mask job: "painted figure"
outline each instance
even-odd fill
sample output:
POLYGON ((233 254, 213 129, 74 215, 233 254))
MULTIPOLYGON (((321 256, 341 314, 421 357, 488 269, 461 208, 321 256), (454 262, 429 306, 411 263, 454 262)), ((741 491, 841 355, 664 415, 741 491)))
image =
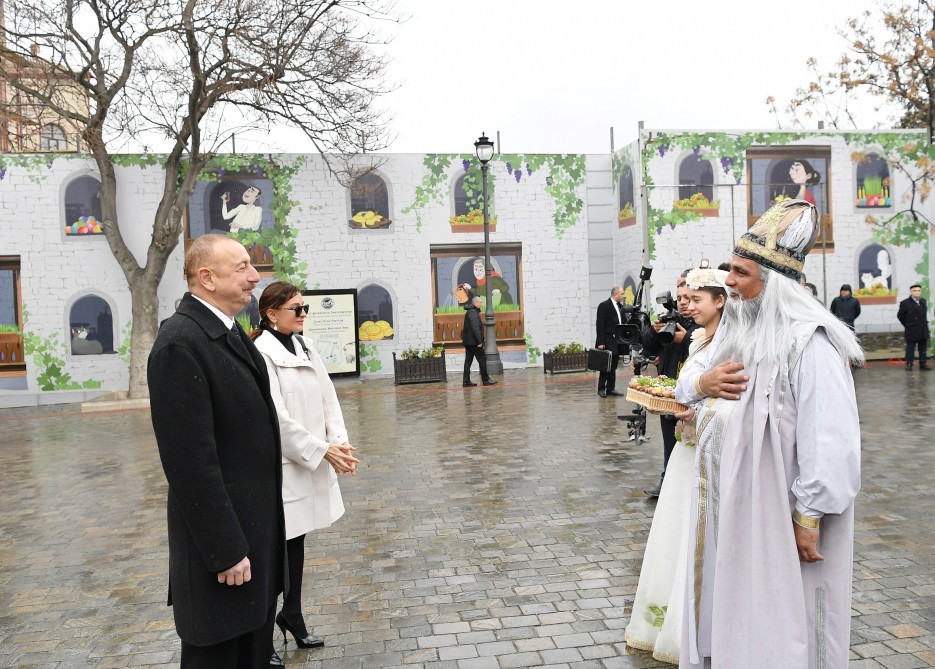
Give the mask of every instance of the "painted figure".
POLYGON ((262 208, 256 204, 261 193, 260 189, 254 186, 250 186, 245 191, 242 197, 243 203, 228 211, 228 203, 230 199, 230 193, 225 193, 221 196, 222 202, 222 217, 226 220, 231 220, 230 229, 233 233, 239 230, 259 230, 262 217, 262 208))
POLYGON ((797 199, 804 200, 814 205, 816 202, 814 196, 808 186, 820 183, 820 175, 811 165, 807 160, 796 160, 789 169, 789 175, 793 183, 799 187, 797 192, 792 199, 797 199))
MULTIPOLYGON (((491 276, 491 295, 494 305, 502 304, 515 304, 508 284, 499 273, 492 271, 491 276)), ((479 296, 484 300, 486 281, 484 259, 477 257, 473 262, 473 272, 476 282, 475 289, 479 296)))

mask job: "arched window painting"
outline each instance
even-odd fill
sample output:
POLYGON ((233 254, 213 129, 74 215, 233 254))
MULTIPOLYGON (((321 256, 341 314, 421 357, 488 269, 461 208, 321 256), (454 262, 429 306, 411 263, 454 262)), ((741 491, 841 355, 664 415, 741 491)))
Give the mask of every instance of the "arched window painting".
POLYGON ((376 341, 394 338, 393 302, 389 292, 379 285, 372 284, 365 287, 358 292, 358 330, 360 341, 376 341))
POLYGON ((40 131, 40 150, 48 152, 59 152, 68 150, 68 142, 66 134, 60 126, 53 124, 43 125, 40 131))
POLYGON ((634 186, 633 173, 628 163, 623 168, 621 175, 618 182, 618 198, 619 202, 618 223, 618 227, 624 227, 636 224, 636 214, 634 206, 634 186))
POLYGON ((868 295, 891 292, 893 284, 892 269, 892 263, 889 251, 884 247, 878 244, 871 244, 862 250, 858 259, 858 289, 868 295))
POLYGON ((857 208, 874 208, 891 206, 890 187, 890 174, 887 162, 877 154, 871 153, 858 163, 856 173, 856 190, 857 194, 856 203, 857 208))
POLYGON ((691 154, 681 161, 678 172, 678 199, 675 204, 675 208, 695 210, 704 215, 716 215, 720 203, 714 200, 714 171, 711 162, 695 154, 691 154))
POLYGON ((376 173, 370 172, 355 179, 350 188, 352 217, 349 222, 351 228, 368 229, 387 228, 391 223, 389 209, 388 189, 383 179, 376 173))
POLYGON ((625 279, 622 286, 624 291, 624 303, 628 305, 632 305, 635 303, 637 287, 636 283, 632 276, 628 275, 625 279))
POLYGON ((72 305, 69 316, 69 337, 72 355, 88 355, 114 353, 114 341, 115 337, 113 317, 110 307, 105 300, 97 296, 91 295, 79 299, 72 305))
MULTIPOLYGON (((464 159, 463 163, 465 170, 455 181, 453 186, 454 214, 450 220, 451 232, 482 232, 484 220, 483 213, 483 191, 482 176, 479 168, 475 168, 470 161, 464 159)), ((489 228, 491 232, 496 230, 496 218, 494 214, 494 185, 496 180, 489 173, 487 183, 487 207, 489 228)), ((520 174, 517 169, 515 173, 520 174)))
POLYGON ((274 228, 275 221, 272 211, 273 184, 270 180, 256 177, 252 175, 233 175, 224 177, 220 182, 197 181, 191 196, 189 210, 189 238, 196 238, 204 234, 213 233, 225 234, 242 230, 251 231, 274 228))
POLYGON ((100 225, 102 215, 99 197, 100 181, 87 175, 75 179, 69 183, 65 190, 65 232, 67 236, 103 235, 100 225))

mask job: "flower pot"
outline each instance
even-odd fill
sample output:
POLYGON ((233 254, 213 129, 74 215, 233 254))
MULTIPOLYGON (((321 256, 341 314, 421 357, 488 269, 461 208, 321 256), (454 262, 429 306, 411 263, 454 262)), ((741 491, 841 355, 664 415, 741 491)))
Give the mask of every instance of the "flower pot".
POLYGON ((622 228, 634 225, 636 224, 636 214, 622 218, 618 218, 618 227, 622 228))
POLYGON ((393 351, 394 369, 394 381, 395 385, 414 383, 443 382, 447 381, 444 350, 440 356, 425 359, 419 358, 406 360, 398 359, 393 351))
POLYGON ((568 373, 573 372, 586 371, 587 359, 587 352, 575 353, 555 354, 551 351, 543 353, 543 363, 544 373, 568 373))
POLYGON ((897 296, 894 293, 893 295, 881 295, 865 296, 855 295, 861 305, 873 305, 896 304, 897 300, 897 296))
POLYGON ((683 211, 691 211, 696 213, 703 217, 717 217, 719 214, 719 206, 717 207, 677 207, 676 210, 683 211))
MULTIPOLYGON (((484 233, 484 228, 483 224, 452 224, 450 225, 452 233, 484 233)), ((491 233, 496 231, 496 222, 492 223, 489 223, 489 229, 491 233)))

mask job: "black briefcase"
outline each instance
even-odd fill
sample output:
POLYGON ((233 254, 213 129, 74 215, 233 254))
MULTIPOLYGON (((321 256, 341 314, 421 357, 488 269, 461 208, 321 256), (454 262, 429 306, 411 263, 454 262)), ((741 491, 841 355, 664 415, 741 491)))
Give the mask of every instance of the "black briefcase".
POLYGON ((612 362, 612 354, 610 350, 604 349, 590 348, 587 353, 587 369, 605 373, 610 371, 612 362))

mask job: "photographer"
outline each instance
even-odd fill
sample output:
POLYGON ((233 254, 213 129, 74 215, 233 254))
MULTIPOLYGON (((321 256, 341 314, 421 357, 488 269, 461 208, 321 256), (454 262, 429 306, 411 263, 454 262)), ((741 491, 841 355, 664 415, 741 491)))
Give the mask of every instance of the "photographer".
MULTIPOLYGON (((673 379, 677 378, 682 365, 688 357, 691 333, 697 326, 688 316, 688 291, 685 280, 688 269, 678 278, 675 304, 663 305, 669 312, 642 332, 641 341, 644 357, 657 359, 655 363, 659 375, 663 375, 673 379), (670 343, 664 343, 668 338, 659 334, 668 324, 670 332, 674 323, 675 328, 670 343)), ((665 469, 676 442, 675 437, 676 419, 670 415, 660 415, 664 454, 664 467, 657 486, 644 492, 651 497, 658 497, 665 474, 665 469)))

